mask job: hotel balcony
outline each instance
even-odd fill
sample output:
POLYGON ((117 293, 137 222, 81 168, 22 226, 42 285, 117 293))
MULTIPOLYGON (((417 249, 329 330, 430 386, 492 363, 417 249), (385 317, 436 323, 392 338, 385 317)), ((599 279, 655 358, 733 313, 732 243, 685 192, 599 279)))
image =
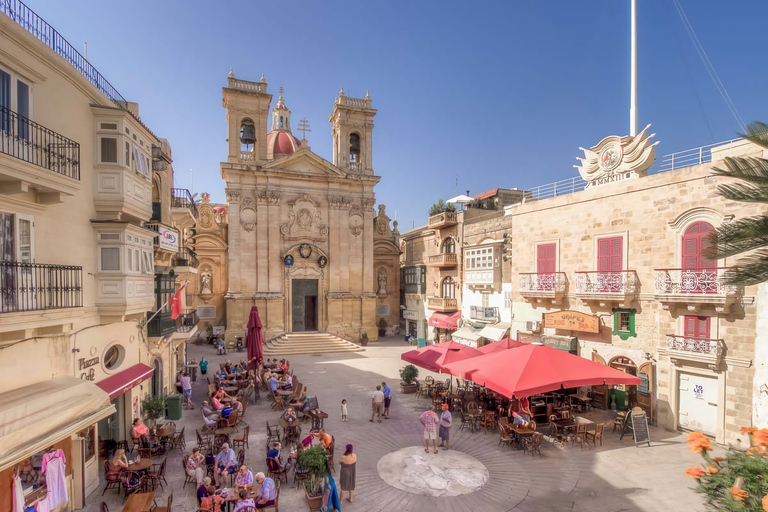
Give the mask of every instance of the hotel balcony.
POLYGON ((678 365, 680 361, 693 361, 705 363, 712 369, 718 369, 725 358, 726 346, 723 339, 713 339, 673 335, 666 335, 666 351, 662 350, 660 352, 669 356, 672 363, 678 365))
POLYGON ((714 268, 710 269, 655 269, 655 298, 663 304, 666 309, 677 307, 684 308, 691 312, 698 313, 704 306, 713 306, 718 313, 728 313, 732 305, 737 302, 743 292, 743 288, 735 286, 721 284, 725 268, 714 268))
POLYGON ((62 196, 74 195, 80 188, 80 148, 79 144, 7 108, 0 106, 0 156, 0 172, 0 195, 17 195, 26 194, 34 203, 43 205, 63 202, 62 196))
POLYGON ((458 303, 457 299, 453 298, 427 297, 427 303, 428 309, 435 311, 442 312, 452 312, 458 310, 458 303))
POLYGON ((538 304, 543 303, 550 303, 553 305, 559 305, 567 293, 568 281, 565 273, 561 272, 556 272, 552 273, 521 273, 519 277, 519 292, 525 299, 538 304))
POLYGON ((442 212, 442 213, 435 215, 429 217, 428 222, 428 227, 434 229, 438 229, 446 227, 455 226, 458 222, 458 214, 455 212, 442 212))
POLYGON ((453 253, 444 253, 437 255, 429 256, 428 262, 428 266, 442 268, 450 268, 455 267, 458 263, 458 258, 457 254, 453 253))
POLYGON ((624 271, 606 272, 597 271, 585 272, 576 272, 576 287, 575 296, 584 301, 594 302, 603 307, 609 307, 615 304, 621 307, 629 307, 636 299, 639 293, 640 283, 636 273, 633 269, 624 271))

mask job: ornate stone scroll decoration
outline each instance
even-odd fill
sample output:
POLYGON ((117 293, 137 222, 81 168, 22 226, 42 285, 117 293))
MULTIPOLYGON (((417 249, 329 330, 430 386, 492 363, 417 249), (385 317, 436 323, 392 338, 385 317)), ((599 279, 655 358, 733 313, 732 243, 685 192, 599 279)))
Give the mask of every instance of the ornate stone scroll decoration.
POLYGON ((297 200, 289 202, 288 222, 282 225, 280 229, 285 239, 289 240, 304 239, 308 238, 317 241, 326 239, 328 234, 328 226, 321 223, 320 206, 306 194, 302 194, 297 200))
POLYGON ((379 239, 394 240, 395 236, 390 228, 390 218, 385 214, 386 206, 382 204, 378 206, 378 214, 374 220, 375 233, 374 235, 375 239, 379 239))
POLYGON ((270 205, 273 204, 278 204, 281 200, 281 196, 273 192, 267 191, 263 191, 259 194, 257 194, 256 198, 258 202, 270 205))
POLYGON ((654 161, 655 155, 655 147, 659 141, 651 143, 650 139, 656 134, 646 135, 649 125, 636 136, 610 136, 603 139, 595 146, 590 149, 580 148, 585 154, 585 158, 576 157, 582 164, 576 166, 582 178, 588 182, 587 187, 644 176, 654 161))
POLYGON ((225 190, 227 202, 231 204, 235 204, 239 203, 242 193, 241 189, 233 189, 229 188, 225 190))
POLYGON ((329 208, 334 209, 346 209, 350 208, 351 203, 349 199, 345 197, 339 197, 329 196, 328 199, 329 208))
POLYGON ((201 196, 202 198, 201 205, 199 209, 199 213, 198 222, 201 228, 207 229, 213 226, 214 220, 214 212, 213 208, 210 204, 210 195, 204 191, 201 196))
POLYGON ((373 209, 375 202, 375 198, 364 198, 362 201, 362 207, 363 211, 373 211, 373 209))
POLYGON ((250 195, 243 198, 241 205, 239 217, 241 226, 247 231, 253 231, 256 224, 256 207, 255 200, 250 195))

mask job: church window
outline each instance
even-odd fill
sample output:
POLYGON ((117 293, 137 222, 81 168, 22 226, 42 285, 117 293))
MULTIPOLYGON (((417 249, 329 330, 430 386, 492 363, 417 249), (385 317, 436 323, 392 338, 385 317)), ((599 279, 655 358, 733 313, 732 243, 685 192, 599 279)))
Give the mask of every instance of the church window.
POLYGON ((284 120, 283 116, 280 116, 279 119, 279 128, 284 128, 284 120))
POLYGON ((358 159, 360 152, 360 136, 356 133, 352 133, 350 136, 350 146, 349 150, 350 156, 350 162, 354 162, 358 161, 358 159))

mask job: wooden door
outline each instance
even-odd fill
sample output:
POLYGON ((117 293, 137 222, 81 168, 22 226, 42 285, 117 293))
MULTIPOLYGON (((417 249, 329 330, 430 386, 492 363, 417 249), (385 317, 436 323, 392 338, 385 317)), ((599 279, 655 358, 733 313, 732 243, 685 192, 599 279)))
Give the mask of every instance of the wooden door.
POLYGON ((555 280, 552 275, 556 270, 556 243, 549 243, 547 244, 541 244, 537 246, 537 265, 538 285, 537 289, 543 291, 554 290, 555 280), (550 274, 549 277, 542 275, 550 274))
POLYGON ((317 296, 305 296, 305 313, 304 326, 306 331, 317 331, 317 296))
POLYGON ((603 238, 598 240, 598 254, 596 283, 599 291, 605 293, 618 293, 623 291, 623 280, 620 275, 614 274, 623 271, 623 237, 611 237, 609 238, 603 238))
POLYGON ((637 386, 637 403, 645 412, 648 418, 649 423, 653 424, 654 419, 653 414, 654 377, 654 366, 650 361, 641 365, 638 369, 637 376, 641 378, 641 384, 637 386))
MULTIPOLYGON (((592 388, 593 406, 603 409, 607 409, 609 407, 608 402, 608 386, 604 384, 602 385, 593 385, 592 388)), ((592 354, 592 361, 605 365, 606 365, 604 358, 594 351, 592 354)))

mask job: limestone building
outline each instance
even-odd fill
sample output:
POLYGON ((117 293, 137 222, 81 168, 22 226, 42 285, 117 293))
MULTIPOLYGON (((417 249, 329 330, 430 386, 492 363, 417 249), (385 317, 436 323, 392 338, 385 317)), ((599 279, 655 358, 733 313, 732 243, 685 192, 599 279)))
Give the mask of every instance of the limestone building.
MULTIPOLYGON (((377 337, 377 305, 384 305, 389 294, 398 295, 398 273, 390 256, 399 249, 383 208, 376 219, 374 188, 380 179, 373 171, 373 119, 376 114, 369 96, 362 99, 347 97, 342 90, 334 104, 330 119, 332 126, 333 162, 325 160, 312 152, 306 140, 300 140, 293 135, 291 114, 281 93, 276 105, 270 112, 271 95, 263 78, 258 82, 239 80, 231 72, 223 92, 223 105, 228 114, 228 159, 221 163, 221 176, 225 180, 229 212, 226 310, 227 336, 244 335, 249 313, 253 305, 258 306, 267 339, 286 333, 321 331, 356 340, 365 332, 372 341, 377 337)), ((378 309, 389 325, 396 325, 398 316, 395 304, 378 309)))

